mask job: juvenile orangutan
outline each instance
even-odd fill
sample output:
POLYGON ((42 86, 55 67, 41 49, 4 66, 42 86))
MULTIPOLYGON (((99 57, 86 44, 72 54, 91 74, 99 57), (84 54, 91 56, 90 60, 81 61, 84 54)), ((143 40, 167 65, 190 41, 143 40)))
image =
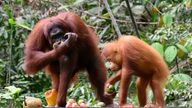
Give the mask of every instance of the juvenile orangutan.
POLYGON ((112 85, 119 80, 120 80, 120 90, 119 105, 122 106, 130 106, 127 102, 127 95, 128 89, 130 82, 131 76, 134 75, 138 76, 137 83, 136 83, 138 95, 139 105, 139 107, 143 107, 145 106, 147 101, 146 91, 148 84, 151 88, 155 99, 154 107, 162 107, 165 105, 163 97, 163 86, 169 74, 169 70, 168 67, 159 53, 149 45, 143 41, 134 36, 121 36, 119 39, 113 42, 107 43, 102 52, 102 56, 109 61, 110 65, 110 69, 117 72, 116 75, 108 79, 106 83, 106 88, 110 85, 112 85))

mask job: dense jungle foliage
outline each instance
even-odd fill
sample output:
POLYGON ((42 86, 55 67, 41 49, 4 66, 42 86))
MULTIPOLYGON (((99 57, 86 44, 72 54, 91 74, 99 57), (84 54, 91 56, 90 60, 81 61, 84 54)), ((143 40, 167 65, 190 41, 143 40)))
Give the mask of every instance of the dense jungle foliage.
MULTIPOLYGON (((41 98, 45 106, 44 92, 50 89, 51 85, 49 77, 44 74, 43 71, 35 75, 31 76, 26 75, 22 69, 24 41, 37 21, 43 18, 55 15, 59 12, 64 11, 72 11, 80 15, 83 20, 87 23, 89 27, 93 28, 100 40, 98 47, 101 47, 106 42, 116 39, 117 35, 108 12, 102 0, 0 0, 0 75, 0 107, 4 108, 6 107, 10 108, 21 107, 25 96, 31 96, 41 98)), ((192 0, 130 0, 130 4, 139 32, 141 39, 153 46, 163 56, 169 67, 171 74, 164 90, 166 105, 169 106, 177 106, 192 107, 192 0)), ((93 106, 97 106, 98 102, 91 87, 86 74, 80 74, 76 83, 72 84, 68 92, 68 99, 72 98, 76 100, 82 99, 85 100, 88 105, 93 106)), ((119 28, 122 34, 126 34, 135 35, 135 30, 132 24, 129 12, 128 13, 126 2, 123 0, 107 0, 116 19, 119 28)), ((135 87, 135 77, 133 77, 131 82, 129 96, 127 97, 128 101, 138 106, 138 102, 135 87)), ((149 95, 147 99, 152 100, 152 93, 149 89, 149 95)), ((118 93, 113 101, 118 102, 118 93)), ((119 82, 114 86, 117 90, 119 87, 119 82)), ((113 75, 110 71, 108 76, 113 75)))

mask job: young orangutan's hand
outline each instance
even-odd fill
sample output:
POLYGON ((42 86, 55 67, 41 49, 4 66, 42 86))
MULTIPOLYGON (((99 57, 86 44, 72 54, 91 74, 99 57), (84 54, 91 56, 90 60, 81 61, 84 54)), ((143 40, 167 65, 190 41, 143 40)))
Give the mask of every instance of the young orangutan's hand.
POLYGON ((116 92, 114 86, 108 83, 105 85, 105 95, 111 98, 115 98, 116 94, 116 92))

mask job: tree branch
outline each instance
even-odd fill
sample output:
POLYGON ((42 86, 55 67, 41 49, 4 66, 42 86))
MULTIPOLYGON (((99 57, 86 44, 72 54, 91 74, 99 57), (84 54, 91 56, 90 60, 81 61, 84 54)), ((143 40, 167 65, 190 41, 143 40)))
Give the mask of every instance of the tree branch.
POLYGON ((121 36, 121 32, 120 31, 117 23, 116 20, 113 15, 108 3, 107 0, 103 0, 103 4, 104 3, 107 10, 111 18, 112 23, 118 36, 121 36))
POLYGON ((132 13, 130 5, 128 0, 125 0, 127 5, 127 8, 131 18, 133 25, 135 29, 136 34, 140 39, 140 37, 137 26, 132 13))

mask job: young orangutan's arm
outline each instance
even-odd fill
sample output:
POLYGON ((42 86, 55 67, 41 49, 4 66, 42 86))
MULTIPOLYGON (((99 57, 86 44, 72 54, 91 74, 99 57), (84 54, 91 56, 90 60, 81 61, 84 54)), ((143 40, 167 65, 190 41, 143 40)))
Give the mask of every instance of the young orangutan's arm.
POLYGON ((114 84, 121 79, 121 70, 119 70, 116 75, 109 78, 106 83, 108 85, 113 85, 114 84))

